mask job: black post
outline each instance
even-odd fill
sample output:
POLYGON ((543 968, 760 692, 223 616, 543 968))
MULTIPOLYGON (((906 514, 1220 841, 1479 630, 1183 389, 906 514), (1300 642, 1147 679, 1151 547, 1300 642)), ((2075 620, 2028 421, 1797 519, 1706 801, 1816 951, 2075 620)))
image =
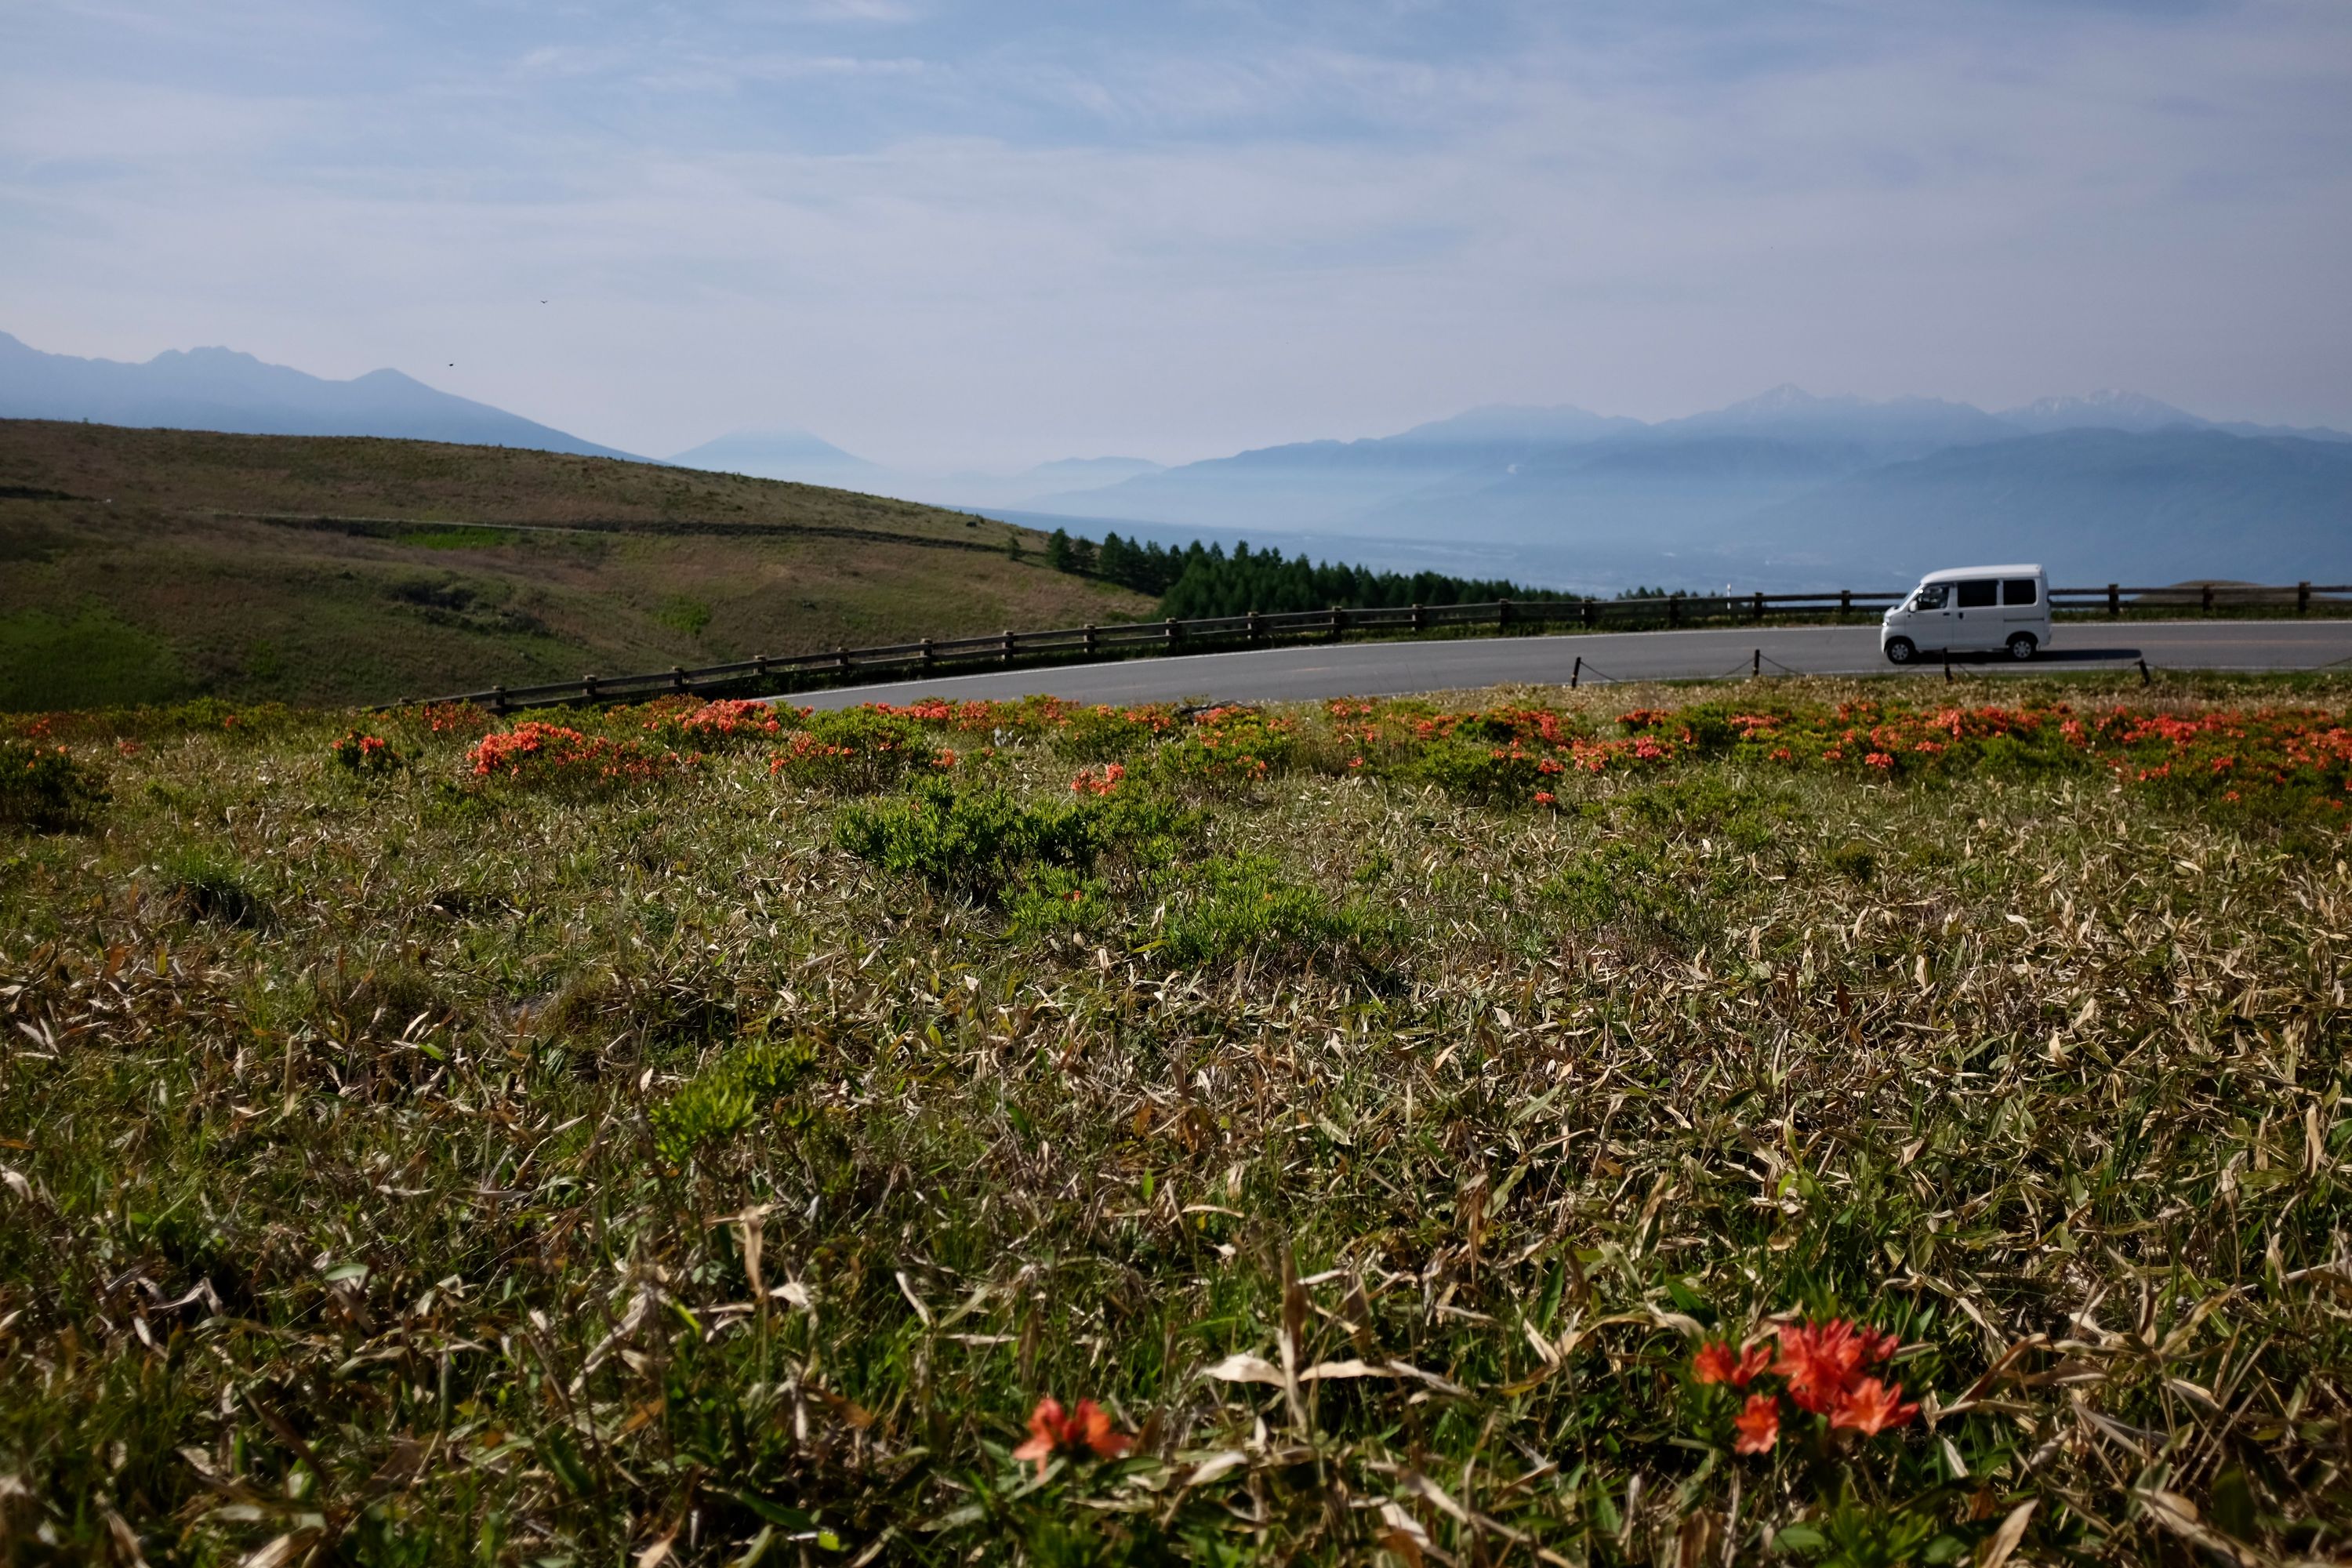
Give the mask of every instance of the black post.
POLYGON ((848 653, 845 647, 837 647, 834 653, 835 668, 845 673, 851 667, 848 653))
POLYGON ((1171 647, 1181 642, 1182 637, 1181 626, 1176 618, 1171 617, 1165 621, 1167 640, 1171 647))
POLYGON ((1507 599, 1497 601, 1497 624, 1498 629, 1508 626, 1511 617, 1511 602, 1507 599))
POLYGON ((2202 584, 2200 608, 2203 613, 2210 614, 2214 607, 2214 589, 2212 584, 2202 584))
POLYGON ((1840 590, 1840 605, 1841 615, 1850 613, 1852 609, 1852 591, 1848 589, 1840 590))
POLYGON ((506 689, 502 685, 492 688, 493 710, 502 714, 507 709, 506 689))
POLYGON ((1759 590, 1753 596, 1753 615, 1757 623, 1761 624, 1765 614, 1763 595, 1759 590))
POLYGON ((1421 603, 1417 602, 1411 606, 1411 626, 1413 632, 1417 634, 1426 630, 1426 618, 1424 607, 1421 603))
POLYGON ((2311 584, 2306 580, 2299 583, 2297 588, 2296 614, 2300 616, 2307 613, 2311 594, 2311 584))
POLYGON ((1953 677, 1948 651, 1944 654, 1943 666, 1945 679, 1948 684, 1953 682, 1953 677))
POLYGON ((1682 596, 1677 595, 1670 597, 1668 605, 1670 626, 1680 626, 1682 596))
POLYGON ((686 674, 682 668, 674 666, 670 670, 673 690, 684 691, 688 685, 686 674))
POLYGON ((2144 687, 2152 683, 2152 679, 2146 659, 2142 658, 2137 660, 2137 666, 2142 676, 2144 687))
POLYGON ((1751 669, 1751 679, 1760 678, 1760 665, 1761 656, 1759 647, 1753 651, 1751 669))
POLYGON ((1001 661, 1008 665, 1012 662, 1015 650, 1014 633, 1009 628, 1003 632, 1001 661))
POLYGON ((1591 629, 1596 625, 1596 612, 1594 603, 1589 598, 1581 602, 1580 610, 1580 619, 1584 628, 1591 629))
POLYGON ((1341 640, 1343 610, 1341 606, 1335 605, 1330 609, 1329 640, 1336 642, 1341 640))
POLYGON ((1250 642, 1255 643, 1262 640, 1262 634, 1259 612, 1253 608, 1246 613, 1245 636, 1250 642))
POLYGON ((2112 619, 2120 616, 2120 607, 2119 586, 2112 582, 2106 588, 2107 612, 2112 619))
POLYGON ((583 697, 590 701, 594 701, 598 696, 598 678, 593 674, 583 678, 583 697))
POLYGON ((920 659, 923 668, 929 670, 935 667, 936 657, 934 647, 934 639, 927 637, 920 640, 920 659))
POLYGON ((1095 624, 1089 622, 1084 628, 1084 650, 1090 657, 1097 652, 1098 647, 1097 629, 1095 624))
POLYGON ((1580 681, 1581 656, 1577 656, 1571 676, 1571 689, 1578 689, 1580 681))

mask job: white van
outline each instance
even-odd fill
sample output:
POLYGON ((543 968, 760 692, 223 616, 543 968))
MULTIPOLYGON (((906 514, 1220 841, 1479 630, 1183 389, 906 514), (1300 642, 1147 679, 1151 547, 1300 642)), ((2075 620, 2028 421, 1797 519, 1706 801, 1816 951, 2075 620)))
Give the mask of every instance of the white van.
POLYGON ((2006 652, 2013 658, 2024 661, 2050 644, 2052 629, 2046 574, 2040 564, 2013 564, 1943 570, 1928 574, 1902 604, 1885 612, 1880 647, 1890 662, 1906 665, 1924 653, 2006 652))

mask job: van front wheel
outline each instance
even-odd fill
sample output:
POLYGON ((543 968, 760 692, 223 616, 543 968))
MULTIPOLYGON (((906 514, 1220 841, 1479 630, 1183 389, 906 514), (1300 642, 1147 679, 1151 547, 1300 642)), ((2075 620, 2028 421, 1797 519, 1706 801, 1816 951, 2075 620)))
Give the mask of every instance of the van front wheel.
POLYGON ((2033 658, 2038 647, 2037 639, 2030 633, 2020 632, 2011 636, 2007 641, 2007 649, 2012 659, 2022 662, 2033 658))
POLYGON ((1898 665, 1909 664, 1916 658, 1917 650, 1916 645, 1910 638, 1904 637, 1894 637, 1886 640, 1883 651, 1890 662, 1898 665))

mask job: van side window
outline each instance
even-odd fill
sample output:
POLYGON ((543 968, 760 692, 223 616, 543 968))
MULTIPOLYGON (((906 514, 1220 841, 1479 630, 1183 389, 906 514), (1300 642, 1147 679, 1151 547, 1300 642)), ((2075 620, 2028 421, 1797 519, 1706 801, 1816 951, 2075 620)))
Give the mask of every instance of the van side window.
POLYGON ((1998 604, 1998 580, 1987 579, 1961 580, 1958 584, 1958 605, 1959 608, 1990 607, 1998 604))
POLYGON ((1949 584, 1927 584, 1919 586, 1916 591, 1913 601, 1913 607, 1921 610, 1938 610, 1946 606, 1949 584))
POLYGON ((2001 582, 2003 605, 2031 605, 2037 603, 2036 582, 2033 578, 2022 579, 2008 579, 2001 582))

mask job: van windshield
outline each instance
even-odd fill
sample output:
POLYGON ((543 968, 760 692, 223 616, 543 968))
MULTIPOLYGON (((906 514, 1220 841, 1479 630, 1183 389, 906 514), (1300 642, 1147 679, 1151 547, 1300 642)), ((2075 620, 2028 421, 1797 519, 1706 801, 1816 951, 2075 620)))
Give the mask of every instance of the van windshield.
POLYGON ((1915 590, 1910 607, 1918 610, 1934 610, 1945 607, 1949 589, 1948 584, 1924 584, 1915 590))

